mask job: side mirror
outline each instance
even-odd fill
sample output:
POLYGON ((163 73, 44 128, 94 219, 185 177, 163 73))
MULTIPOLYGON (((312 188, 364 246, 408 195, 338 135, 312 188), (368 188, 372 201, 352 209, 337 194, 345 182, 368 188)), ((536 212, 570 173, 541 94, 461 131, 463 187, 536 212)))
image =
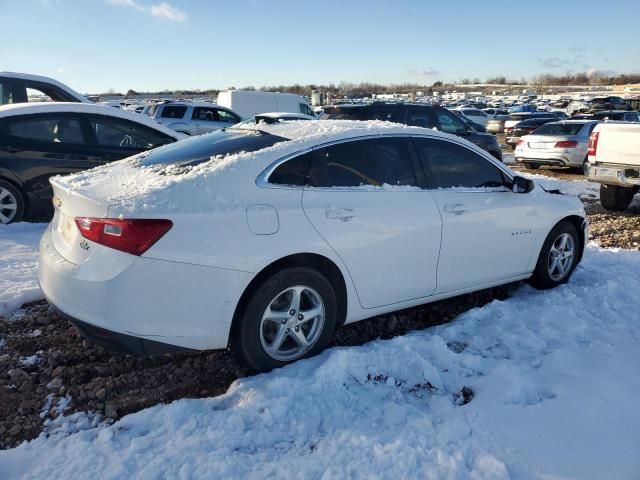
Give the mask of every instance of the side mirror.
POLYGON ((533 190, 534 186, 534 182, 533 181, 520 176, 515 176, 512 183, 511 188, 514 193, 528 193, 533 190))

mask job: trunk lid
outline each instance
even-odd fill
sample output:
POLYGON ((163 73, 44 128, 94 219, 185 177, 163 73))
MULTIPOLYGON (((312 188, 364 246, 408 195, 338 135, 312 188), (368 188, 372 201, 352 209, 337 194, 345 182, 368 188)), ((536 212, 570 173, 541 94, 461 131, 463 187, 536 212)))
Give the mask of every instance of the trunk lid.
POLYGON ((53 202, 55 210, 52 222, 52 241, 57 252, 68 261, 77 265, 82 264, 90 255, 91 247, 81 234, 75 222, 75 217, 106 217, 109 205, 63 187, 54 177, 50 181, 54 192, 53 202))
MULTIPOLYGON (((561 135, 538 135, 532 134, 522 138, 526 141, 526 143, 528 148, 534 150, 556 150, 555 146, 557 142, 566 141, 575 141, 580 145, 580 140, 577 136, 561 135)), ((559 150, 563 150, 561 147, 559 150)))

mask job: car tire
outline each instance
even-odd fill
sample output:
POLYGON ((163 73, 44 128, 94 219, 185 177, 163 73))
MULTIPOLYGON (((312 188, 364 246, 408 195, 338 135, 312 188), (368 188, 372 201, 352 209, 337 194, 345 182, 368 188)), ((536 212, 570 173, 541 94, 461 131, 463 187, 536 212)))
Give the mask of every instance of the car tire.
POLYGON ((536 170, 540 168, 540 165, 538 164, 528 163, 524 163, 525 168, 528 169, 536 170))
POLYGON ((23 218, 25 211, 25 204, 24 197, 21 191, 12 184, 3 180, 0 180, 0 224, 5 224, 19 222, 23 218))
POLYGON ((606 210, 615 211, 623 211, 629 206, 636 192, 634 188, 623 187, 612 185, 600 184, 600 200, 601 204, 606 210))
POLYGON ((578 261, 580 244, 578 234, 574 225, 566 221, 562 221, 553 228, 548 235, 542 247, 533 275, 529 280, 529 283, 536 288, 541 290, 553 288, 567 282, 575 269, 578 261))
POLYGON ((582 176, 587 176, 587 171, 588 157, 587 155, 583 161, 581 169, 580 168, 582 176))
POLYGON ((239 324, 233 330, 230 346, 236 358, 254 371, 265 372, 317 354, 327 346, 335 329, 338 312, 336 294, 330 282, 320 273, 314 269, 303 267, 296 267, 283 270, 273 275, 259 285, 244 307, 237 320, 239 324), (315 317, 304 317, 305 312, 321 312, 315 317), (299 309, 294 306, 297 294, 299 309))

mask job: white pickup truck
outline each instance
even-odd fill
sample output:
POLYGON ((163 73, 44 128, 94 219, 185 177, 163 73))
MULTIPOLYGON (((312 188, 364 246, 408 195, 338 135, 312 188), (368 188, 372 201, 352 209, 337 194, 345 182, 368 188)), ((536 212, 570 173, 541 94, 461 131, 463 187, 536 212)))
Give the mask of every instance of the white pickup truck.
POLYGON ((631 203, 635 194, 640 190, 640 123, 604 122, 597 125, 592 133, 589 141, 588 162, 585 166, 585 172, 589 180, 601 183, 600 198, 602 206, 607 210, 620 211, 625 210, 631 203))

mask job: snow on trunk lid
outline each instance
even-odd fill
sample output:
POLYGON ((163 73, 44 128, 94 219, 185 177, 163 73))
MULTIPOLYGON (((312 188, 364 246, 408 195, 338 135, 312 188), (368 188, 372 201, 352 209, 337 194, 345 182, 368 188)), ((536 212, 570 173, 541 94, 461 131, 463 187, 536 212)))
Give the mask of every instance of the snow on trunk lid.
POLYGON ((105 217, 108 210, 108 205, 71 190, 63 188, 61 184, 55 179, 50 180, 54 193, 53 202, 55 210, 54 217, 52 221, 52 241, 57 252, 67 260, 75 264, 82 264, 90 255, 90 247, 81 234, 75 222, 75 217, 105 217))

